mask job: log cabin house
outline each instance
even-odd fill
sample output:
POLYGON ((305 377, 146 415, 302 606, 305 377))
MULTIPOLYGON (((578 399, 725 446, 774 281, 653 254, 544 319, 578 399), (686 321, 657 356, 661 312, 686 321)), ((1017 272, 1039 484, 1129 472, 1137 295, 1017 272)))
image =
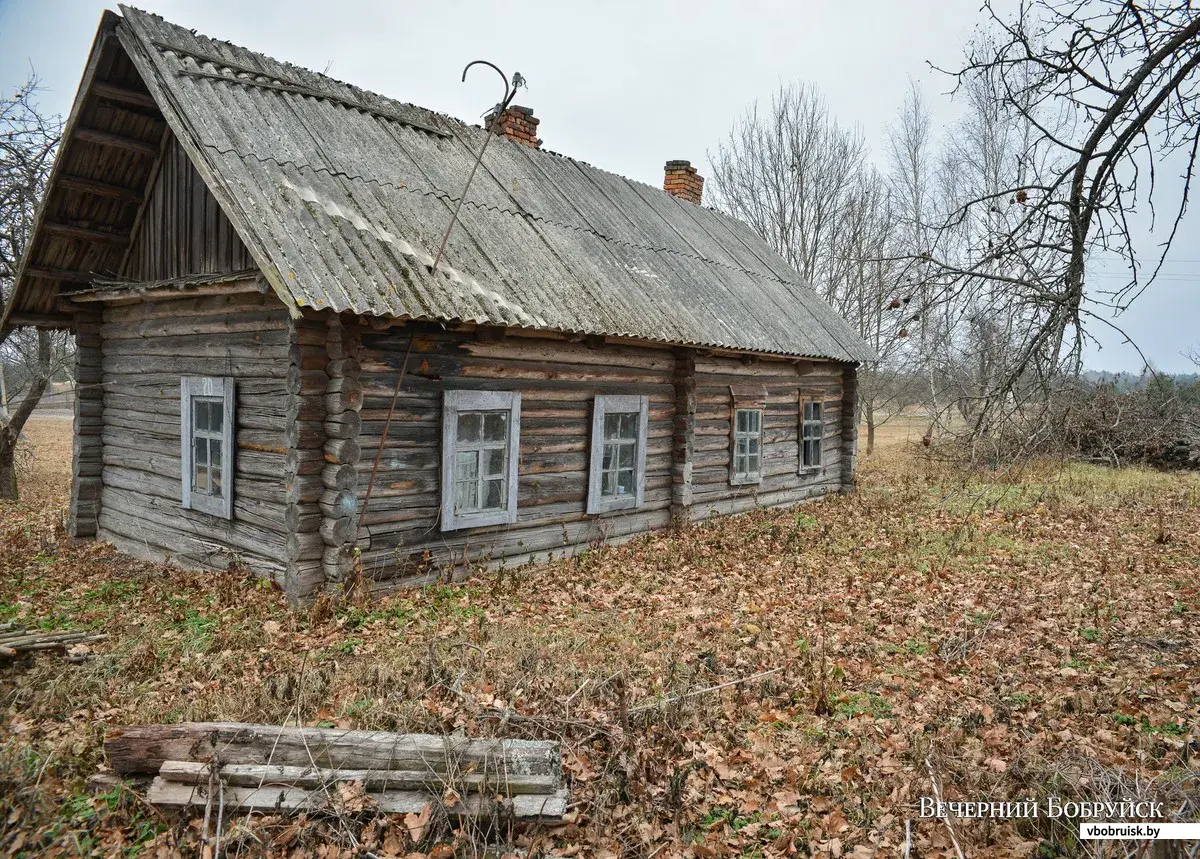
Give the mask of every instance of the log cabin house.
POLYGON ((366 91, 122 7, 102 18, 4 324, 65 328, 75 333, 77 394, 70 530, 136 555, 192 568, 224 569, 232 560, 277 581, 295 601, 339 585, 355 567, 383 587, 419 584, 478 563, 524 564, 688 520, 790 503, 853 486, 857 365, 874 357, 858 335, 748 226, 701 205, 702 180, 688 162, 668 161, 661 191, 542 149, 532 111, 514 106, 486 123, 496 137, 472 182, 441 262, 433 260, 487 130, 366 91))

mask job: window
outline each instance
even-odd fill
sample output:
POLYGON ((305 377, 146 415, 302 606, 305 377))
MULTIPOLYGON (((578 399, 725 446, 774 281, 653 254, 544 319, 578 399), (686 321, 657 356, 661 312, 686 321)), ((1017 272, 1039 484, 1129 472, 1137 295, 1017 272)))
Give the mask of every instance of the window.
POLYGON ((735 408, 734 414, 732 458, 730 479, 732 484, 745 484, 760 483, 762 478, 762 432, 763 410, 759 408, 735 408))
POLYGON ((815 400, 803 400, 801 408, 801 469, 811 469, 820 467, 822 463, 823 413, 823 403, 815 400))
POLYGON ((182 504, 185 509, 192 509, 229 519, 233 518, 232 496, 234 465, 233 433, 234 427, 234 382, 233 378, 183 377, 181 381, 181 452, 182 504))
POLYGON ((587 505, 587 513, 597 513, 640 506, 643 502, 648 414, 648 396, 596 396, 594 405, 587 505))
POLYGON ((519 451, 520 394, 515 392, 447 391, 444 396, 442 472, 442 531, 515 522, 517 502, 517 462, 519 451))

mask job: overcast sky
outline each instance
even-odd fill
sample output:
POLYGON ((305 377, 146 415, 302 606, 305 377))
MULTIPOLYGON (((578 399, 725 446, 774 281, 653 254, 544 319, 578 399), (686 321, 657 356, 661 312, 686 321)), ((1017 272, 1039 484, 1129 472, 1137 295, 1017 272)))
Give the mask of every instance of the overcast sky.
MULTIPOLYGON (((688 158, 705 172, 707 156, 752 101, 767 100, 780 83, 809 80, 825 94, 841 122, 860 124, 876 152, 911 80, 926 88, 939 123, 954 117, 946 80, 928 65, 954 66, 978 18, 978 0, 854 0, 850 2, 599 2, 408 2, 401 0, 291 0, 285 3, 240 0, 144 0, 139 4, 171 21, 390 96, 473 121, 501 96, 499 78, 479 69, 461 84, 461 68, 472 59, 487 58, 509 73, 520 71, 529 83, 517 100, 535 109, 545 147, 657 186, 666 159, 688 158)), ((116 6, 93 0, 0 0, 0 87, 11 89, 34 67, 46 85, 43 105, 67 113, 103 8, 116 6)), ((1200 217, 1194 217, 1178 244, 1167 276, 1119 321, 1161 370, 1195 370, 1179 353, 1200 341, 1200 217)), ((1105 348, 1090 351, 1088 365, 1097 370, 1139 370, 1137 354, 1116 336, 1096 330, 1105 348)))

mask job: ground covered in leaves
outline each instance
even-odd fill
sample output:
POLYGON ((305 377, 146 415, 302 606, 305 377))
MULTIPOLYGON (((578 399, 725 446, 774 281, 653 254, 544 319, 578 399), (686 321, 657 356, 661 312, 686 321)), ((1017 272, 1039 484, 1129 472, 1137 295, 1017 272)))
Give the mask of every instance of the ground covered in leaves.
POLYGON ((170 855, 197 850, 199 823, 150 808, 130 786, 90 792, 84 780, 105 767, 101 739, 109 727, 136 722, 225 720, 562 739, 574 804, 563 826, 492 833, 457 831, 442 823, 362 814, 319 820, 260 817, 232 821, 223 840, 226 855, 482 856, 484 849, 521 856, 903 856, 922 856, 957 855, 952 837, 969 856, 1091 855, 1073 839, 1078 821, 944 821, 918 818, 918 801, 937 789, 945 799, 1118 798, 1196 794, 1200 712, 1200 476, 1048 466, 1022 474, 967 476, 925 460, 921 449, 893 443, 862 462, 859 494, 717 521, 537 568, 483 574, 467 583, 290 611, 274 589, 237 574, 200 576, 132 560, 99 543, 70 544, 63 531, 70 448, 69 421, 31 425, 34 450, 22 503, 0 506, 0 621, 107 632, 77 663, 42 654, 0 669, 0 853, 19 855, 170 855))

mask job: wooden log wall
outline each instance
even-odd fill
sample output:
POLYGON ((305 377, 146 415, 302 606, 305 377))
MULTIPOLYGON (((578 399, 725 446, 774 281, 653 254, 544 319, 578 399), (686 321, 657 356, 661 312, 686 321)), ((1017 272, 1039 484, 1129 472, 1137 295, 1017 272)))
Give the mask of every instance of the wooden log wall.
POLYGON ((101 503, 97 536, 136 556, 169 561, 188 568, 224 569, 236 559, 258 574, 284 581, 291 561, 300 559, 299 529, 317 526, 297 505, 289 504, 288 474, 320 473, 319 449, 308 472, 301 464, 308 423, 291 419, 303 411, 292 403, 312 385, 293 359, 293 336, 286 311, 272 295, 242 294, 108 306, 102 321, 103 442, 101 503), (181 507, 180 377, 187 375, 235 377, 236 413, 234 476, 234 517, 232 521, 181 507))
POLYGON ((746 511, 755 507, 789 504, 839 488, 842 480, 841 461, 842 365, 829 362, 795 362, 767 359, 747 363, 737 357, 698 355, 695 360, 695 431, 692 478, 692 504, 689 511, 691 519, 746 511), (763 432, 763 476, 761 484, 730 485, 731 425, 735 394, 741 402, 760 401, 764 409, 763 432), (823 463, 820 470, 799 474, 799 407, 801 390, 820 397, 824 405, 823 463))
MULTIPOLYGON (((361 373, 361 432, 356 450, 327 449, 326 489, 348 486, 349 476, 339 469, 345 455, 358 455, 356 495, 361 506, 402 359, 413 336, 408 370, 358 542, 365 575, 395 587, 436 581, 450 567, 460 576, 471 564, 517 564, 570 554, 598 541, 613 542, 681 520, 793 502, 840 488, 842 480, 843 365, 827 362, 756 361, 700 354, 695 350, 612 343, 572 342, 563 338, 446 331, 433 326, 397 326, 381 331, 364 328, 356 367, 361 373), (522 396, 517 524, 445 532, 439 528, 442 394, 447 390, 517 390, 522 396), (640 508, 597 515, 585 514, 592 405, 595 395, 644 394, 650 398, 645 504, 640 508), (731 390, 761 390, 764 408, 764 479, 761 485, 729 485, 731 390), (825 407, 824 464, 819 470, 799 474, 799 391, 820 397, 825 407)), ((347 551, 330 513, 342 510, 334 503, 325 505, 326 576, 345 571, 347 551)))
POLYGON ((327 392, 330 386, 328 341, 331 327, 338 320, 323 314, 290 321, 291 343, 289 354, 289 385, 286 408, 289 446, 284 470, 285 498, 289 513, 287 519, 289 530, 285 547, 287 570, 285 593, 294 602, 306 600, 322 588, 324 581, 322 554, 324 547, 320 532, 323 519, 322 504, 324 488, 322 474, 327 436, 325 419, 327 392))
POLYGON ((843 389, 841 407, 841 464, 842 468, 841 481, 841 491, 852 492, 856 484, 856 471, 858 428, 858 389, 857 368, 853 365, 845 365, 843 372, 843 389))
POLYGON ((75 315, 75 383, 72 484, 68 530, 73 538, 95 537, 101 488, 103 412, 101 315, 99 311, 84 311, 75 315))
MULTIPOLYGON (((322 574, 325 586, 332 589, 348 579, 354 567, 354 536, 359 508, 359 468, 362 451, 360 446, 362 395, 359 360, 359 330, 354 320, 332 317, 326 330, 327 386, 323 400, 326 442, 323 451, 321 509, 323 517, 320 529, 322 544, 322 574)), ((370 461, 364 464, 369 476, 370 461)))
MULTIPOLYGON (((670 523, 675 360, 671 350, 610 344, 592 348, 581 342, 518 336, 493 337, 417 328, 409 365, 359 541, 365 574, 403 586, 436 580, 446 564, 504 562, 511 565, 568 554, 599 540, 613 541, 670 523), (440 531, 440 456, 442 395, 444 390, 516 390, 522 393, 517 523, 447 532, 440 531), (585 513, 593 398, 599 394, 647 395, 650 399, 644 505, 640 508, 590 516, 585 513)), ((364 329, 359 359, 363 397, 357 494, 362 501, 412 327, 397 327, 381 332, 364 329)))

